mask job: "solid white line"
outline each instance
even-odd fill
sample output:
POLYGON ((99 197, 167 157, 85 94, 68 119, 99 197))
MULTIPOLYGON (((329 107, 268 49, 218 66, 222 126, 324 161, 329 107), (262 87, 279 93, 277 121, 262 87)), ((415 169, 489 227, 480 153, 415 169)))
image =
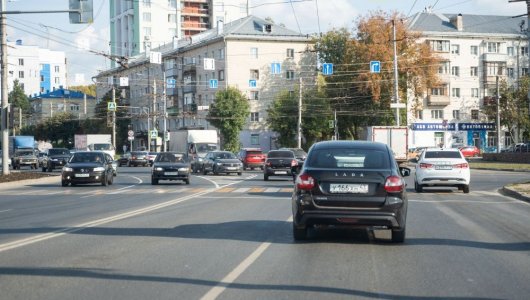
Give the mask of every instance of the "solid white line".
POLYGON ((215 186, 215 188, 219 188, 219 185, 214 181, 206 177, 202 176, 195 176, 203 179, 204 179, 214 184, 215 186))
POLYGON ((249 188, 239 188, 231 192, 236 193, 244 193, 248 191, 249 190, 251 189, 249 188))
POLYGON ((484 204, 519 204, 517 203, 523 204, 527 204, 524 202, 516 200, 508 201, 491 201, 471 200, 450 200, 446 199, 442 200, 416 200, 410 199, 407 201, 411 202, 428 203, 444 204, 445 203, 463 203, 484 204))
POLYGON ((268 193, 272 193, 277 192, 281 189, 278 188, 267 188, 264 192, 268 193))
POLYGON ((4 210, 0 211, 0 213, 11 211, 13 209, 6 209, 8 210, 4 210))

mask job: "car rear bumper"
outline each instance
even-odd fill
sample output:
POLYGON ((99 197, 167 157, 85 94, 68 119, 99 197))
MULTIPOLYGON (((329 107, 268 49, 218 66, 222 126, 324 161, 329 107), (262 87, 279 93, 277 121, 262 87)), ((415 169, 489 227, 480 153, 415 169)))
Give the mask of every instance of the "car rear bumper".
POLYGON ((295 215, 294 220, 296 226, 305 227, 313 225, 340 225, 358 227, 376 227, 399 228, 403 228, 405 224, 404 218, 402 218, 400 214, 395 212, 378 212, 356 211, 327 211, 316 210, 312 211, 304 211, 295 215))
POLYGON ((417 180, 418 184, 426 185, 431 186, 448 186, 469 185, 470 180, 468 179, 470 178, 460 177, 427 177, 423 178, 417 180))
POLYGON ((267 167, 264 169, 264 173, 268 176, 292 176, 297 172, 292 168, 271 168, 267 167))

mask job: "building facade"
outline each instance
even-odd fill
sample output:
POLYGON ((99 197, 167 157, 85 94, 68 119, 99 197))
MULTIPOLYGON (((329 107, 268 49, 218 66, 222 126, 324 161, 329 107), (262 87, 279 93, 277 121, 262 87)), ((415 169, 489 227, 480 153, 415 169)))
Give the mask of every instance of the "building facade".
MULTIPOLYGON (((497 79, 504 80, 511 86, 515 85, 520 77, 528 74, 529 65, 527 27, 523 17, 515 18, 498 16, 450 14, 441 14, 425 12, 414 16, 409 25, 409 29, 422 34, 421 42, 428 43, 433 51, 442 60, 438 70, 441 85, 429 88, 427 94, 417 104, 409 96, 408 124, 411 129, 409 136, 409 145, 413 147, 424 146, 445 146, 474 145, 487 152, 496 151, 497 144, 496 121, 485 115, 484 108, 495 104, 497 79)), ((513 143, 513 138, 505 128, 501 128, 500 147, 505 147, 513 143)))
POLYGON ((95 115, 96 98, 77 91, 72 91, 67 89, 59 88, 47 93, 40 94, 30 98, 30 103, 32 111, 30 116, 26 122, 23 121, 24 125, 36 125, 44 121, 59 112, 69 112, 81 120, 94 117, 95 115))
POLYGON ((46 49, 42 49, 37 46, 27 45, 23 45, 22 40, 14 42, 8 42, 8 88, 10 92, 13 88, 13 83, 17 79, 24 90, 26 95, 33 96, 43 93, 47 93, 67 84, 66 79, 67 77, 65 52, 59 51, 54 51, 46 49))
POLYGON ((247 5, 249 1, 229 0, 144 0, 139 1, 117 0, 110 0, 111 55, 128 57, 135 56, 146 51, 146 48, 157 48, 165 44, 170 43, 175 39, 179 39, 199 33, 214 27, 217 21, 229 22, 247 16, 249 12, 247 5))
POLYGON ((199 128, 214 129, 206 119, 210 105, 214 102, 216 92, 229 86, 238 88, 248 97, 251 111, 245 127, 240 136, 241 147, 259 147, 265 150, 276 148, 274 143, 276 136, 266 125, 267 110, 277 94, 283 91, 294 91, 299 85, 300 74, 304 74, 304 84, 314 84, 316 72, 316 54, 310 51, 313 43, 311 38, 253 16, 251 16, 226 24, 220 22, 217 27, 191 37, 179 40, 174 46, 151 50, 162 53, 162 64, 152 64, 147 56, 131 61, 128 68, 115 68, 99 74, 97 78, 98 98, 102 97, 110 88, 108 78, 114 78, 109 82, 118 84, 118 77, 127 78, 129 83, 127 87, 120 87, 125 93, 129 102, 133 128, 136 133, 135 148, 145 146, 148 130, 158 125, 159 131, 163 131, 163 112, 165 107, 168 115, 165 128, 169 130, 188 128, 199 128))

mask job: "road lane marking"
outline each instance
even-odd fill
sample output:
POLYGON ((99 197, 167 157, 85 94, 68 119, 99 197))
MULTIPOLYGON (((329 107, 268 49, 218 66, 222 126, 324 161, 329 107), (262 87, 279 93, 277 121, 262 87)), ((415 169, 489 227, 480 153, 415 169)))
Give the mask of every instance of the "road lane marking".
POLYGON ((279 191, 281 189, 277 188, 266 188, 265 192, 268 193, 274 193, 279 191))
POLYGON ((266 188, 251 188, 249 191, 249 192, 254 193, 260 193, 266 190, 264 189, 266 188))
POLYGON ((249 190, 251 189, 247 187, 248 188, 239 188, 234 190, 235 193, 245 193, 249 190))
POLYGON ((429 200, 409 199, 408 202, 429 203, 443 204, 446 203, 463 203, 484 204, 517 204, 519 203, 524 204, 522 203, 527 204, 526 202, 518 201, 519 200, 503 201, 495 201, 473 200, 461 200, 451 199, 429 200))
POLYGON ((0 213, 7 212, 11 211, 13 209, 9 209, 5 210, 1 210, 0 213))
POLYGON ((224 193, 232 192, 233 191, 237 189, 235 188, 228 188, 226 187, 221 189, 220 188, 219 192, 224 193))
MULTIPOLYGON (((230 272, 214 287, 207 292, 200 300, 214 300, 229 287, 230 284, 234 283, 236 279, 254 263, 272 244, 270 241, 265 241, 259 245, 257 249, 255 250, 248 256, 237 266, 230 272)), ((292 222, 292 215, 285 221, 288 222, 292 222)))
POLYGON ((214 181, 204 176, 196 176, 198 177, 206 180, 214 184, 215 186, 215 188, 219 188, 219 185, 214 181))

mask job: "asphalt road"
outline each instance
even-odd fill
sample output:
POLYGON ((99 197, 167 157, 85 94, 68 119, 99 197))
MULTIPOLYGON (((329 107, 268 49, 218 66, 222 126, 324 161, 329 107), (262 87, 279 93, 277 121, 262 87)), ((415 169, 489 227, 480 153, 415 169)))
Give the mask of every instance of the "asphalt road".
POLYGON ((148 168, 120 168, 113 186, 91 186, 61 187, 58 177, 31 183, 0 185, 0 299, 311 299, 424 299, 440 298, 471 299, 527 299, 530 291, 530 204, 497 194, 497 190, 507 183, 530 178, 530 174, 473 170, 470 195, 452 189, 427 189, 419 195, 413 191, 412 178, 408 178, 409 202, 406 243, 402 245, 388 243, 389 233, 320 228, 310 231, 310 241, 294 244, 291 234, 291 214, 290 193, 293 182, 287 178, 275 178, 265 183, 260 172, 246 172, 241 176, 193 176, 190 185, 165 181, 159 186, 150 185, 148 168))

